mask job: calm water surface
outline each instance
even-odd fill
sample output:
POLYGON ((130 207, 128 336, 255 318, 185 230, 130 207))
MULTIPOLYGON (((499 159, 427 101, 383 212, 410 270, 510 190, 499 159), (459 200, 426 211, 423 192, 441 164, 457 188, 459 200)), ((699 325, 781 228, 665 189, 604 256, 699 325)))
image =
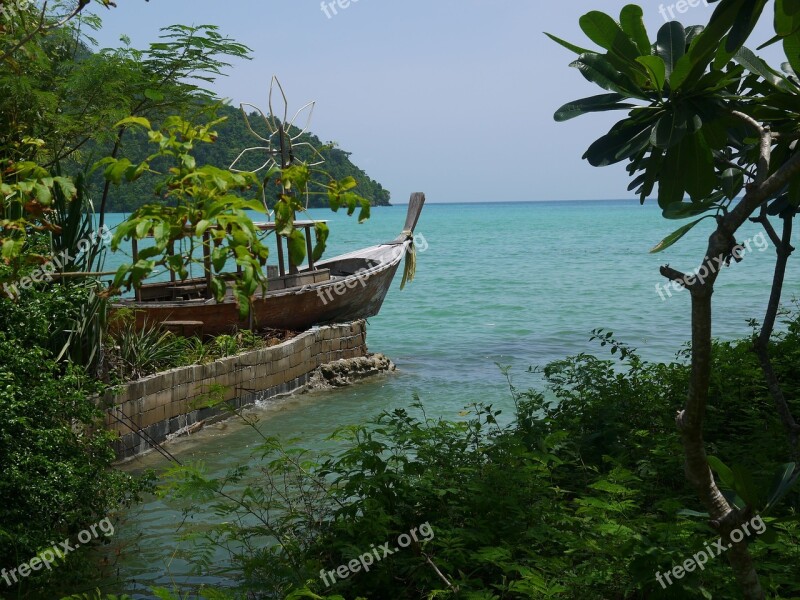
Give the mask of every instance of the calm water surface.
MULTIPOLYGON (((579 352, 600 352, 589 340, 593 328, 606 327, 650 360, 669 360, 689 337, 688 292, 678 292, 662 301, 655 287, 663 282, 657 268, 665 262, 688 272, 698 264, 712 225, 701 224, 677 245, 658 255, 648 254, 650 248, 683 223, 663 220, 657 207, 625 201, 496 204, 426 205, 417 229, 420 248, 416 281, 400 292, 398 276, 379 316, 370 319, 368 341, 370 349, 388 354, 398 365, 398 373, 342 390, 304 395, 259 408, 263 434, 299 438, 306 447, 326 447, 325 438, 339 425, 357 423, 385 409, 407 406, 417 392, 430 414, 454 417, 469 402, 489 402, 507 409, 511 404, 498 364, 512 365, 516 385, 534 387, 540 383, 526 368, 579 352)), ((151 498, 128 515, 117 530, 115 542, 124 549, 118 572, 126 582, 123 590, 147 599, 146 586, 221 582, 191 574, 191 566, 178 557, 183 546, 175 532, 181 520, 180 507, 151 498)), ((747 319, 761 317, 768 298, 774 249, 759 251, 758 226, 746 225, 739 239, 755 238, 745 261, 724 271, 715 294, 715 335, 725 340, 748 335, 747 319)), ((182 461, 203 461, 211 473, 221 474, 236 464, 247 463, 258 436, 248 428, 233 423, 212 427, 189 440, 169 447, 182 461)), ((376 208, 367 224, 327 211, 312 211, 314 217, 331 220, 331 241, 326 257, 396 237, 402 227, 407 207, 376 208)), ((135 465, 160 469, 168 466, 158 455, 150 455, 135 465)), ((197 513, 191 525, 214 517, 197 513)), ((799 293, 798 285, 787 290, 787 298, 799 293)), ((107 266, 113 267, 120 259, 112 257, 107 266)))

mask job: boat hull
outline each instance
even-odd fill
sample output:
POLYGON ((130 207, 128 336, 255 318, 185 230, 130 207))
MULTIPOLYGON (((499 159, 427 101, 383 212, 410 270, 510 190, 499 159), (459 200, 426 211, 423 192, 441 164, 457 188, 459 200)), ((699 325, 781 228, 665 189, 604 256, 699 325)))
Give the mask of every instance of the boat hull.
POLYGON ((241 329, 275 329, 301 331, 313 326, 368 318, 378 314, 398 268, 411 242, 407 241, 377 246, 319 263, 317 269, 330 269, 332 279, 328 281, 267 293, 253 298, 249 317, 240 321, 238 305, 230 298, 218 304, 215 300, 168 301, 122 301, 114 304, 115 309, 133 309, 138 327, 156 324, 183 324, 192 333, 200 332, 204 335, 217 335, 231 333, 241 329))

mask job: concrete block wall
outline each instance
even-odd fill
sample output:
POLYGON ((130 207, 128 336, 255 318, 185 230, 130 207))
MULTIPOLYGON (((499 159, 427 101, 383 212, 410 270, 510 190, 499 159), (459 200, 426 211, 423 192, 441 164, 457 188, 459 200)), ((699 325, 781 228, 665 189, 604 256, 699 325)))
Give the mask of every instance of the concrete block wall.
POLYGON ((107 407, 106 427, 120 436, 114 447, 119 459, 131 458, 152 448, 152 442, 162 443, 171 435, 225 412, 219 408, 199 408, 210 393, 216 392, 239 408, 290 393, 304 386, 318 366, 338 360, 366 356, 368 352, 366 342, 366 324, 363 320, 346 324, 326 326, 312 329, 276 346, 255 350, 206 364, 174 369, 127 384, 114 394, 109 391, 104 399, 107 407))

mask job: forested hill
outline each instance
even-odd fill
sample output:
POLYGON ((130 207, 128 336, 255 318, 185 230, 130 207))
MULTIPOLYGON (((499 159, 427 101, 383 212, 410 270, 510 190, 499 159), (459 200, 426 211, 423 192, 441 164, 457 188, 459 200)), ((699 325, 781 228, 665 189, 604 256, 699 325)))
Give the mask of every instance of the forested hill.
MULTIPOLYGON (((215 143, 197 145, 195 156, 199 165, 208 164, 227 169, 244 149, 265 145, 248 130, 243 114, 239 108, 231 106, 221 106, 217 112, 219 117, 227 117, 226 121, 214 127, 219 135, 215 143)), ((338 148, 323 147, 323 143, 313 134, 304 134, 295 144, 296 155, 311 162, 311 158, 304 146, 296 146, 300 142, 307 142, 318 148, 325 161, 318 168, 337 180, 351 175, 359 184, 354 191, 369 199, 374 206, 389 205, 390 193, 349 160, 350 153, 338 148)), ((159 202, 153 191, 153 180, 147 176, 135 182, 111 188, 108 203, 108 210, 114 212, 129 212, 144 204, 159 202)), ((154 147, 148 144, 145 136, 129 130, 124 137, 123 154, 135 162, 142 159, 154 151, 154 147)), ((245 160, 236 165, 238 169, 255 169, 266 161, 266 153, 255 151, 248 154, 245 160)), ((266 138, 266 127, 260 114, 252 114, 250 118, 251 127, 266 138)), ((311 196, 309 207, 328 206, 325 196, 311 196)), ((93 184, 97 198, 101 182, 98 178, 93 184)), ((325 181, 324 175, 315 175, 315 179, 325 181)), ((300 132, 293 128, 292 136, 300 132)))

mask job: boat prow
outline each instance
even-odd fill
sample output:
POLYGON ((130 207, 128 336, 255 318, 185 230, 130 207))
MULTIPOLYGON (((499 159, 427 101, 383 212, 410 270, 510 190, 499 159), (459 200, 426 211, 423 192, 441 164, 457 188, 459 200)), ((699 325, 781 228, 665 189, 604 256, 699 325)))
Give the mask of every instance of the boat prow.
POLYGON ((312 326, 368 318, 378 314, 400 263, 413 246, 413 233, 425 202, 424 193, 414 193, 411 197, 403 230, 395 240, 348 253, 318 263, 312 268, 269 280, 269 290, 253 299, 249 316, 245 321, 239 320, 239 309, 231 296, 220 303, 206 298, 205 279, 149 284, 142 287, 136 300, 124 300, 114 304, 114 308, 133 309, 138 325, 158 324, 182 334, 216 335, 233 332, 239 329, 282 329, 300 331, 312 326), (177 292, 180 296, 166 299, 177 292))

